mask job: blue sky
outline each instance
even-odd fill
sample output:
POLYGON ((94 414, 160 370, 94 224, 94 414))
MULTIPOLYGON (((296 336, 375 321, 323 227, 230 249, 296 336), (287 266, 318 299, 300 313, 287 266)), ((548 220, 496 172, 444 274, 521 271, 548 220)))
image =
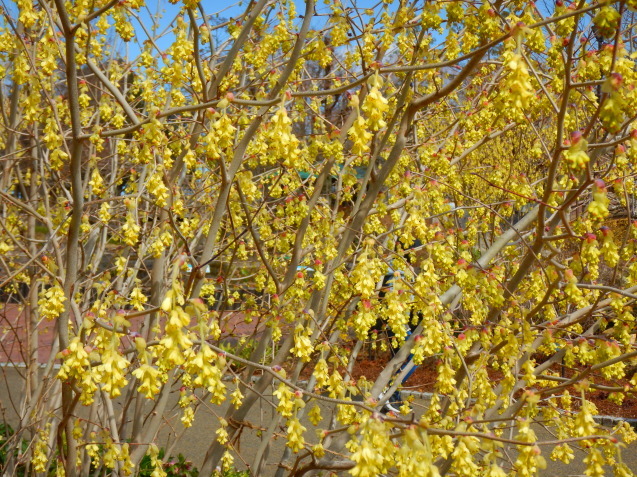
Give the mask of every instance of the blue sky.
MULTIPOLYGON (((122 56, 128 54, 130 58, 136 57, 140 52, 147 37, 143 27, 150 31, 156 23, 156 32, 163 32, 170 29, 171 23, 179 13, 181 8, 181 2, 172 5, 168 0, 146 0, 146 5, 138 10, 139 22, 132 18, 133 26, 138 32, 138 36, 129 42, 124 42, 114 33, 110 40, 112 51, 122 56), (159 17, 158 21, 154 22, 153 17, 159 17)), ((213 23, 215 19, 221 20, 240 17, 245 11, 246 7, 250 4, 249 0, 215 0, 202 2, 207 13, 213 23)), ((378 6, 380 0, 342 0, 343 7, 354 7, 360 10, 378 6)), ((17 16, 17 8, 15 0, 0 0, 0 4, 14 20, 17 16)), ((156 43, 161 50, 168 49, 174 38, 169 30, 162 38, 158 39, 156 43)), ((330 9, 322 0, 316 0, 316 11, 320 14, 329 13, 330 9)), ((302 14, 305 8, 305 2, 300 0, 292 0, 296 5, 298 14, 302 14)), ((327 17, 321 17, 316 19, 313 26, 318 29, 327 17)), ((224 39, 225 29, 219 32, 220 38, 224 39)))
MULTIPOLYGON (((172 4, 167 0, 146 0, 146 4, 136 12, 139 20, 131 17, 131 21, 137 33, 136 37, 126 43, 112 30, 108 40, 111 54, 131 60, 137 57, 142 50, 148 37, 146 31, 152 34, 153 30, 157 33, 165 33, 155 42, 160 51, 166 51, 174 40, 171 26, 181 9, 182 3, 172 4)), ((214 0, 202 2, 211 23, 241 16, 249 4, 250 0, 214 0)), ((321 0, 316 0, 316 11, 319 15, 313 22, 313 28, 322 28, 330 11, 330 6, 321 0)), ((352 7, 360 11, 380 5, 380 0, 341 0, 345 8, 352 7)), ((14 0, 0 0, 0 3, 13 19, 17 18, 18 9, 14 0)), ((290 0, 296 4, 297 13, 302 14, 305 9, 305 1, 299 0, 290 0)), ((225 27, 216 31, 217 41, 227 39, 227 33, 225 27)), ((363 18, 368 18, 365 14, 361 14, 363 18)), ((110 17, 110 24, 115 23, 110 17)), ((299 24, 303 19, 297 18, 299 24)))
MULTIPOLYGON (((152 17, 159 12, 161 16, 158 31, 164 31, 180 12, 181 3, 174 5, 165 0, 147 0, 147 7, 141 10, 139 14, 147 29, 153 24, 152 17)), ((219 1, 203 2, 204 7, 208 16, 218 20, 236 18, 243 14, 250 2, 246 0, 237 1, 229 0, 217 0, 219 1)), ((355 6, 359 9, 366 9, 378 4, 378 1, 370 0, 343 0, 344 6, 355 6)), ((167 34, 156 43, 162 49, 168 48, 173 40, 172 34, 167 34)), ((137 41, 133 40, 128 46, 128 51, 131 56, 135 56, 139 51, 141 47, 137 41)), ((330 12, 329 6, 318 0, 316 6, 316 11, 320 14, 330 12)), ((305 1, 295 0, 297 13, 302 14, 305 8, 305 1)), ((120 39, 118 50, 123 53, 126 47, 120 39)), ((315 28, 324 21, 324 17, 315 22, 315 28)), ((142 30, 140 40, 144 41, 145 37, 142 30)), ((225 30, 219 33, 224 39, 225 30)), ((136 23, 135 28, 141 29, 140 25, 136 23)))
MULTIPOLYGON (((144 22, 144 26, 149 30, 153 24, 153 17, 159 16, 157 32, 162 32, 170 27, 171 23, 179 13, 181 8, 181 4, 172 4, 165 0, 147 1, 147 8, 142 8, 139 13, 140 20, 144 22)), ((233 18, 242 14, 245 10, 245 6, 246 2, 242 1, 238 2, 234 2, 226 0, 221 1, 203 2, 208 15, 218 19, 233 18)), ((134 27, 140 32, 140 35, 128 45, 128 51, 131 56, 136 56, 142 46, 138 42, 147 39, 140 25, 134 23, 134 27)), ((169 32, 157 41, 157 45, 162 49, 167 49, 170 45, 175 37, 169 32)), ((118 50, 123 53, 126 47, 120 39, 118 50)))

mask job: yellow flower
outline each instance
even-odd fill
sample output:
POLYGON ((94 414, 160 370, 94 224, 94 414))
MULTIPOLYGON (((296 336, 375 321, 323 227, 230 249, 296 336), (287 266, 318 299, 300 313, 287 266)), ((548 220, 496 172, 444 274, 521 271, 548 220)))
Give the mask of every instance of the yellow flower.
POLYGON ((98 169, 96 168, 92 170, 91 178, 89 184, 92 188, 92 192, 96 195, 100 195, 104 193, 106 189, 105 188, 104 181, 100 174, 98 169))
POLYGON ((100 375, 103 390, 107 392, 113 398, 118 397, 121 393, 121 389, 129 382, 125 377, 125 370, 130 363, 117 351, 113 349, 108 349, 102 356, 102 365, 99 366, 97 371, 100 375))
POLYGON ((280 383, 280 384, 277 390, 273 392, 273 395, 277 397, 279 401, 276 409, 278 413, 282 416, 287 418, 291 417, 294 407, 293 393, 291 391, 284 383, 280 383))
POLYGON ((152 174, 147 183, 147 187, 149 192, 155 197, 155 204, 159 207, 166 207, 168 201, 169 195, 169 191, 163 180, 163 168, 158 167, 154 174, 152 174))
POLYGON ((591 216, 594 220, 604 220, 609 214, 608 206, 609 202, 607 195, 607 190, 604 181, 600 179, 594 181, 592 194, 593 196, 593 201, 589 204, 588 211, 591 216))
POLYGON ((303 433, 305 432, 306 428, 301 424, 297 417, 291 419, 288 421, 287 436, 287 446, 291 448, 294 453, 298 453, 305 446, 305 442, 303 437, 303 433))
POLYGON ((204 150, 208 159, 217 159, 221 158, 221 154, 234 143, 234 134, 236 129, 232 124, 230 117, 224 112, 211 126, 208 134, 203 139, 203 143, 206 145, 204 150))
POLYGON ((234 405, 235 409, 239 408, 242 402, 244 397, 239 388, 238 386, 233 392, 231 395, 231 403, 234 405))
POLYGON ((590 159, 586 151, 587 150, 588 142, 583 138, 579 132, 576 132, 571 135, 571 144, 568 150, 564 152, 564 162, 571 168, 577 170, 583 169, 588 163, 590 159))
POLYGON ((294 337, 294 346, 291 351, 294 355, 300 358, 306 362, 310 360, 311 355, 313 351, 313 347, 309 335, 311 333, 311 329, 306 330, 304 326, 300 324, 298 324, 295 330, 294 337))
POLYGON ((48 320, 52 320, 58 318, 60 314, 64 311, 64 303, 66 300, 63 289, 59 285, 55 285, 47 290, 42 290, 40 293, 40 298, 38 301, 39 311, 41 315, 48 320))
POLYGON ((315 405, 310 411, 308 414, 308 417, 311 423, 316 426, 322 419, 320 408, 318 405, 315 405))
POLYGON ((316 385, 318 388, 322 388, 326 386, 328 382, 329 378, 328 366, 326 361, 324 358, 320 358, 314 368, 313 375, 316 380, 316 385))
POLYGON ((362 155, 370 150, 370 144, 372 137, 372 133, 368 132, 366 128, 366 121, 360 114, 355 120, 352 126, 348 131, 348 135, 353 144, 351 150, 354 155, 362 155))
POLYGON ((130 297, 130 302, 133 307, 137 310, 144 310, 144 305, 148 300, 146 296, 144 295, 139 287, 135 287, 131 292, 130 297))
POLYGON ((161 382, 159 381, 160 371, 154 367, 148 364, 142 364, 141 366, 132 372, 132 375, 137 378, 140 383, 139 387, 137 388, 138 392, 144 394, 147 399, 154 399, 154 396, 159 393, 161 382))
POLYGON ((386 471, 392 465, 395 452, 395 448, 388 436, 388 430, 380 420, 373 418, 368 418, 362 426, 360 442, 350 441, 350 448, 357 449, 352 453, 351 458, 356 464, 349 472, 355 477, 374 477, 386 471))
POLYGON ((126 217, 126 221, 122 227, 122 232, 124 237, 124 241, 127 245, 132 246, 136 245, 138 241, 139 237, 139 233, 141 229, 139 225, 137 224, 133 214, 129 212, 126 217))
POLYGON ((47 472, 48 456, 47 458, 48 450, 48 446, 47 444, 49 435, 50 425, 51 424, 47 424, 46 430, 41 430, 38 434, 38 438, 35 444, 31 460, 33 467, 36 472, 47 472))
POLYGON ((226 385, 222 382, 223 374, 226 362, 223 356, 216 353, 204 342, 197 353, 185 363, 185 368, 191 376, 196 376, 192 382, 192 386, 206 388, 211 394, 211 402, 219 404, 225 400, 226 385))
POLYGON ((159 449, 155 443, 150 443, 148 450, 148 454, 150 458, 151 464, 154 468, 152 474, 151 472, 151 477, 166 477, 167 473, 163 469, 163 462, 159 458, 159 449))
POLYGON ((606 474, 604 470, 603 466, 606 462, 606 460, 598 448, 591 448, 589 454, 589 455, 585 457, 583 461, 586 465, 585 475, 589 477, 602 477, 606 474))
POLYGON ((472 456, 478 451, 477 439, 473 437, 463 436, 458 439, 458 442, 452 454, 453 463, 452 464, 452 468, 459 477, 472 477, 479 474, 478 467, 474 461, 472 456))
POLYGON ((367 116, 369 127, 372 131, 377 131, 382 128, 386 127, 386 123, 383 119, 384 114, 389 108, 387 99, 382 96, 382 94, 376 86, 373 86, 366 97, 362 108, 367 116))
POLYGON ((100 207, 100 209, 98 213, 98 217, 102 223, 107 224, 113 216, 110 213, 110 206, 108 202, 104 202, 100 207))
POLYGON ((509 71, 506 85, 514 107, 520 110, 528 108, 530 101, 534 94, 525 60, 520 54, 511 54, 510 58, 506 65, 509 71))

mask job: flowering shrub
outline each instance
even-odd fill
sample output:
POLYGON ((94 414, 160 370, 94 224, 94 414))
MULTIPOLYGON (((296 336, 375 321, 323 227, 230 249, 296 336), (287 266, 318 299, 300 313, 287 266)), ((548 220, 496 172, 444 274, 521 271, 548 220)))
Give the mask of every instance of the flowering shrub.
POLYGON ((260 476, 274 462, 277 475, 347 471, 352 475, 536 475, 553 460, 583 462, 590 477, 611 466, 617 475, 632 475, 620 457, 623 444, 637 438, 629 427, 600 428, 590 394, 601 389, 617 404, 637 393, 634 302, 637 297, 635 195, 637 72, 631 20, 635 2, 440 2, 380 2, 368 9, 345 2, 252 1, 230 19, 209 11, 207 2, 173 1, 165 17, 149 28, 144 0, 53 2, 16 1, 0 24, 0 269, 0 287, 6 303, 0 342, 20 341, 21 353, 3 352, 2 360, 24 362, 24 393, 12 396, 17 416, 14 434, 2 444, 4 467, 63 475, 195 475, 184 459, 201 460, 200 475, 231 475, 245 468, 260 476), (166 462, 156 443, 163 427, 184 430, 201 418, 216 423, 205 454, 166 462), (416 414, 414 402, 403 402, 398 413, 382 414, 382 407, 414 364, 431 363, 438 373, 432 396, 416 414), (393 353, 380 375, 353 379, 352 368, 369 342, 393 353), (39 332, 47 328, 54 332, 52 348, 39 347, 39 332), (241 447, 241 437, 251 433, 262 438, 257 449, 241 447), (273 421, 256 422, 250 410, 272 409, 273 421), (548 442, 537 431, 540 421, 555 437, 548 442), (276 437, 286 441, 278 455, 268 443, 276 437), (379 330, 387 330, 392 338, 378 343, 379 330), (623 228, 611 228, 609 219, 623 220, 623 228))

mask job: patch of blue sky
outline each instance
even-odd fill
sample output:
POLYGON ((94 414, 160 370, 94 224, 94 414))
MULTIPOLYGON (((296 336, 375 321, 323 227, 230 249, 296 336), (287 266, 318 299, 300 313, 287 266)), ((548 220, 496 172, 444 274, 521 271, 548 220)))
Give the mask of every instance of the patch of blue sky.
MULTIPOLYGON (((181 1, 173 4, 165 0, 158 0, 154 2, 147 2, 146 6, 139 10, 132 20, 137 34, 135 38, 127 43, 118 38, 113 50, 124 56, 133 59, 143 50, 145 41, 152 37, 155 44, 160 51, 166 51, 175 40, 174 29, 177 17, 184 14, 181 1)), ((213 25, 242 17, 251 2, 243 0, 239 1, 222 0, 211 2, 201 2, 209 22, 213 25)), ((342 2, 343 7, 355 10, 365 24, 370 18, 371 10, 378 12, 381 3, 377 0, 350 0, 342 2)), ((330 2, 326 3, 319 0, 315 7, 316 16, 311 26, 316 29, 323 28, 331 11, 330 2)), ((305 7, 305 2, 296 0, 297 23, 300 25, 305 7)), ((226 29, 222 28, 215 32, 217 42, 220 43, 226 40, 228 36, 226 29)))

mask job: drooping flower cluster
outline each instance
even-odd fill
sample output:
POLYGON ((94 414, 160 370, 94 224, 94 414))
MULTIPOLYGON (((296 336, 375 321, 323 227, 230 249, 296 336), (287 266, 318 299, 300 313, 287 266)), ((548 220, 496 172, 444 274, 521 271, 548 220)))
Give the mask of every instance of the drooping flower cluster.
POLYGON ((523 111, 529 108, 531 98, 533 98, 534 92, 525 60, 519 53, 511 53, 506 64, 509 73, 505 87, 508 87, 508 92, 512 106, 518 110, 523 111))
POLYGON ((372 84, 369 92, 365 98, 362 108, 366 115, 370 130, 375 131, 385 128, 387 124, 383 118, 389 108, 388 101, 382 94, 379 88, 382 86, 382 81, 378 75, 375 75, 371 81, 372 84))
MULTIPOLYGON (((367 122, 363 116, 359 113, 350 129, 348 131, 348 138, 353 142, 351 150, 352 154, 360 156, 366 153, 370 150, 370 143, 373 135, 367 129, 367 122)), ((357 95, 352 96, 351 104, 357 111, 359 108, 359 99, 357 95)))
POLYGON ((40 297, 38 301, 39 313, 48 320, 52 320, 58 318, 60 314, 64 311, 64 303, 66 300, 62 287, 56 284, 48 289, 43 289, 40 293, 40 297))

